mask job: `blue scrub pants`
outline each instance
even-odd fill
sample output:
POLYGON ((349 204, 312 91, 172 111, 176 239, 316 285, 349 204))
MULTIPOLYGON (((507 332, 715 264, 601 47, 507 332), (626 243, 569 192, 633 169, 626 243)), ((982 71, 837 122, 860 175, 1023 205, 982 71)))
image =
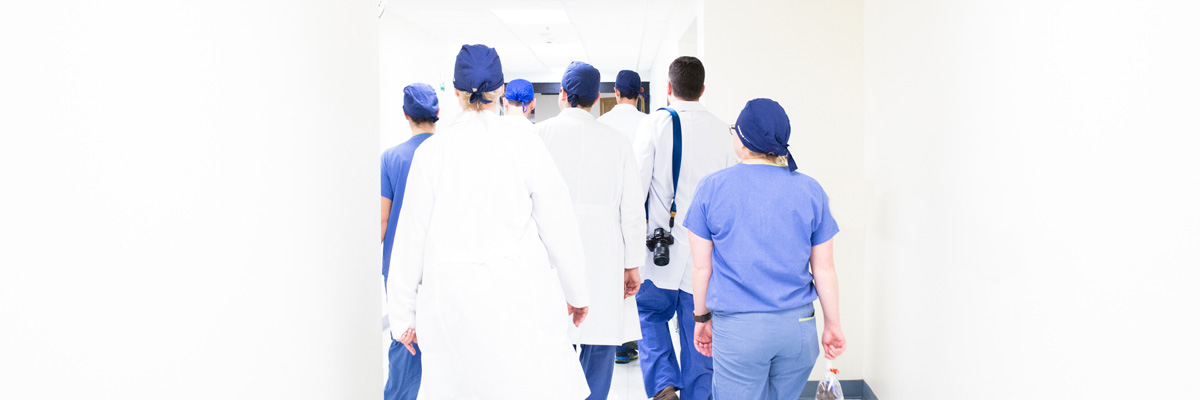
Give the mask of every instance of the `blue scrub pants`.
POLYGON ((417 355, 412 355, 404 345, 393 339, 388 351, 389 362, 388 367, 388 377, 385 385, 383 399, 388 400, 416 400, 418 392, 422 373, 421 362, 421 352, 417 343, 413 343, 417 355))
POLYGON ((713 312, 713 349, 714 371, 713 380, 714 400, 794 400, 799 398, 820 352, 815 323, 813 305, 809 304, 798 308, 774 312, 734 313, 713 312))
POLYGON ((645 280, 636 296, 643 338, 639 342, 639 357, 647 396, 652 397, 668 385, 679 387, 681 400, 706 400, 711 398, 712 390, 713 359, 702 355, 695 350, 693 338, 695 324, 692 317, 694 306, 692 294, 679 290, 666 290, 658 288, 649 280, 645 280), (668 322, 673 315, 679 320, 681 353, 677 363, 668 322))
POLYGON ((585 344, 580 346, 580 361, 591 392, 587 400, 607 400, 611 386, 615 364, 613 360, 619 346, 601 345, 589 345, 585 344))

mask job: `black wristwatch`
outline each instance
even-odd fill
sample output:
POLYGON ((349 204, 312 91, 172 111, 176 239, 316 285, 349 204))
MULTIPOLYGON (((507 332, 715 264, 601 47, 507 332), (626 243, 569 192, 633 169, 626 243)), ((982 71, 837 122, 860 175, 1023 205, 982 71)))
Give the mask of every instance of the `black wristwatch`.
POLYGON ((711 320, 712 315, 711 311, 707 313, 706 314, 697 316, 698 315, 693 315, 694 322, 701 323, 707 322, 711 320))

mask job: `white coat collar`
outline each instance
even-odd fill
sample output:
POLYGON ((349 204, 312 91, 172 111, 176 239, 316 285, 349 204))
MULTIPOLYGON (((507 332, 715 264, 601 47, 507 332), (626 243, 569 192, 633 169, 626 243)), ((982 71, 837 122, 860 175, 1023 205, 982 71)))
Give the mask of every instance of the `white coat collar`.
POLYGON ((698 101, 675 101, 666 107, 674 109, 678 111, 707 111, 706 107, 698 101))
POLYGON ((632 105, 628 104, 618 104, 612 109, 608 112, 612 112, 626 109, 634 111, 638 111, 636 107, 632 105))
POLYGON ((590 120, 594 120, 595 118, 590 112, 580 108, 568 108, 560 111, 560 115, 561 115, 573 118, 585 118, 590 120))

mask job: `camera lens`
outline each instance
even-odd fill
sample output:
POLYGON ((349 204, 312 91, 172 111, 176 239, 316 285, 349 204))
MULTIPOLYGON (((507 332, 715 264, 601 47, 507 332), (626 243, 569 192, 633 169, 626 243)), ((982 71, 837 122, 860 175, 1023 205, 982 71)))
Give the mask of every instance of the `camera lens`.
POLYGON ((660 241, 656 245, 653 251, 653 260, 655 265, 660 266, 665 266, 669 264, 669 248, 667 245, 660 241))

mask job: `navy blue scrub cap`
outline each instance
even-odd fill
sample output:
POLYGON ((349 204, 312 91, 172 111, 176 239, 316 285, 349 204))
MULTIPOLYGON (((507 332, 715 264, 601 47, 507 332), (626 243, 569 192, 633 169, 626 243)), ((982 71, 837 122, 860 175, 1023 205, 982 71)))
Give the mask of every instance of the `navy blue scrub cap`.
POLYGON ((600 72, 594 67, 589 64, 577 61, 573 61, 568 67, 563 76, 561 85, 567 95, 567 99, 572 107, 578 106, 580 99, 585 100, 594 100, 599 96, 600 84, 600 72))
POLYGON ((492 102, 483 98, 483 93, 490 92, 498 89, 504 83, 501 62, 495 49, 481 44, 474 45, 463 45, 456 58, 453 86, 460 91, 471 93, 469 103, 481 102, 485 104, 492 102))
POLYGON ((530 103, 534 98, 534 91, 531 82, 523 79, 514 79, 507 84, 505 94, 505 98, 511 101, 522 103, 530 103))
POLYGON ((416 83, 406 86, 403 90, 404 95, 403 106, 404 113, 413 118, 432 118, 433 122, 437 122, 439 106, 437 95, 435 89, 431 86, 425 83, 416 83))
POLYGON ((781 155, 787 155, 789 170, 794 171, 798 168, 788 148, 788 141, 790 137, 790 121, 784 109, 775 101, 764 98, 749 100, 736 120, 735 128, 743 144, 749 149, 757 153, 781 155))
POLYGON ((645 96, 641 83, 640 75, 634 71, 628 70, 621 70, 618 74, 614 83, 614 87, 621 92, 625 94, 630 93, 637 93, 643 96, 645 96))

